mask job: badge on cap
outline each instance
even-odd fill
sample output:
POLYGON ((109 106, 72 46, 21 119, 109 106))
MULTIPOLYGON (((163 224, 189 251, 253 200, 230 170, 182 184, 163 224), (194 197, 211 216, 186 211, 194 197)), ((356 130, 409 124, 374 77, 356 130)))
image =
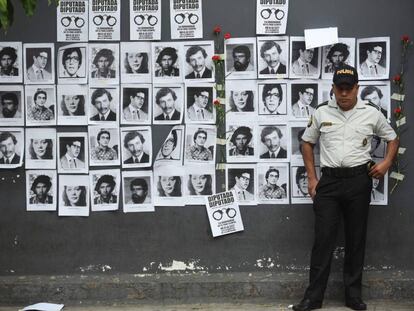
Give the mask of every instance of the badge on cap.
POLYGON ((362 142, 363 146, 365 147, 366 146, 368 142, 367 138, 364 138, 362 142))

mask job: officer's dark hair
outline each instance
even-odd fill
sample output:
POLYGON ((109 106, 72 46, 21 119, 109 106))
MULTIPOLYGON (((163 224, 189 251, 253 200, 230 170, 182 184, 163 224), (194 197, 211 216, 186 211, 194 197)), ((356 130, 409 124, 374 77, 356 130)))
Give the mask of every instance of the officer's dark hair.
POLYGON ((276 131, 278 135, 279 139, 283 136, 281 131, 278 127, 274 126, 265 126, 261 132, 261 142, 264 143, 265 141, 265 137, 270 134, 276 131))
POLYGON ((5 131, 0 133, 0 142, 7 140, 9 138, 11 138, 13 142, 16 146, 17 143, 17 140, 15 136, 15 135, 8 131, 5 131))
POLYGON ((139 138, 142 144, 144 144, 145 140, 143 136, 140 132, 136 131, 131 131, 127 133, 124 138, 124 146, 127 150, 128 148, 128 142, 136 138, 136 137, 140 137, 139 138))
POLYGON ((110 49, 102 48, 104 49, 99 50, 95 56, 93 62, 93 63, 97 68, 98 66, 98 64, 99 58, 104 57, 107 59, 109 63, 109 67, 111 66, 115 58, 113 55, 113 53, 110 49))
POLYGON ((190 61, 190 56, 194 55, 195 54, 200 51, 202 52, 204 58, 207 58, 207 53, 204 48, 200 47, 202 46, 194 45, 196 46, 191 46, 186 52, 186 62, 189 63, 190 61))
POLYGON ((106 183, 110 185, 111 189, 110 193, 111 191, 111 194, 114 189, 116 184, 116 183, 113 176, 111 175, 102 175, 98 180, 95 186, 95 191, 99 193, 100 195, 100 191, 99 189, 102 183, 106 183))
POLYGON ((64 50, 62 57, 62 64, 65 68, 65 62, 68 57, 74 52, 76 52, 78 54, 79 60, 79 67, 82 63, 82 56, 81 49, 78 47, 74 47, 72 48, 68 48, 64 50))
POLYGON ((145 179, 141 178, 134 178, 130 183, 130 190, 133 191, 133 187, 136 186, 140 186, 144 189, 142 190, 146 192, 148 191, 148 185, 145 179))
POLYGON ((251 55, 251 53, 248 47, 249 46, 243 45, 239 45, 235 47, 232 52, 233 58, 234 58, 236 53, 243 53, 246 57, 246 58, 250 59, 251 55))
POLYGON ((347 59, 350 53, 346 44, 342 43, 335 43, 330 49, 326 57, 328 60, 332 62, 331 57, 332 59, 333 53, 338 51, 341 52, 344 58, 344 62, 347 59))
POLYGON ((233 133, 230 140, 233 144, 234 145, 236 145, 235 141, 237 136, 241 134, 247 137, 247 141, 246 145, 248 145, 250 142, 252 138, 252 134, 250 128, 246 126, 241 126, 237 128, 233 133))
POLYGON ((278 177, 280 176, 279 170, 273 167, 270 167, 267 171, 265 175, 265 179, 267 180, 271 172, 273 172, 277 173, 278 177))
POLYGON ((4 47, 0 52, 0 58, 1 58, 5 55, 7 55, 11 57, 12 61, 12 65, 14 64, 17 58, 17 56, 16 49, 12 47, 4 47))
POLYGON ((52 185, 51 181, 49 176, 45 175, 38 175, 34 180, 31 187, 31 191, 35 193, 35 189, 39 183, 40 183, 44 184, 47 188, 47 192, 49 191, 52 185))
POLYGON ((265 41, 263 45, 261 46, 260 50, 260 54, 263 59, 264 57, 264 52, 271 49, 271 48, 276 47, 277 50, 279 54, 283 51, 282 50, 280 46, 277 42, 269 40, 270 41, 265 41))
POLYGON ((383 94, 381 90, 377 87, 372 85, 370 85, 366 87, 361 91, 361 96, 360 94, 361 99, 365 100, 365 97, 375 92, 377 92, 378 95, 381 100, 383 98, 383 94))
POLYGON ((262 91, 262 99, 264 103, 265 101, 266 96, 270 91, 275 88, 278 90, 279 94, 279 99, 281 103, 283 99, 283 92, 280 84, 265 84, 262 91))
POLYGON ((164 56, 166 55, 171 56, 173 62, 172 65, 174 65, 177 60, 178 57, 176 49, 172 47, 166 47, 160 52, 157 58, 156 63, 161 66, 161 61, 163 57, 164 56))
POLYGON ((1 100, 2 104, 4 104, 3 100, 8 100, 12 101, 15 106, 19 105, 18 104, 18 99, 17 94, 9 92, 10 93, 5 93, 1 96, 1 100))
POLYGON ((296 178, 295 178, 297 186, 298 184, 299 186, 299 180, 305 178, 306 178, 307 174, 306 169, 304 166, 299 166, 297 169, 296 174, 296 178))
POLYGON ((175 101, 177 98, 177 96, 174 90, 170 88, 164 87, 159 90, 156 95, 156 101, 157 105, 161 104, 159 102, 161 98, 169 94, 170 93, 175 101))
POLYGON ((97 135, 97 139, 98 143, 100 141, 101 135, 106 134, 109 136, 109 140, 111 137, 110 132, 108 130, 102 129, 97 135))
POLYGON ((207 136, 207 131, 203 129, 199 129, 194 133, 193 138, 194 143, 197 137, 200 133, 202 134, 206 134, 205 135, 207 139, 208 134, 207 136))
POLYGON ((100 97, 106 94, 110 102, 111 100, 112 102, 112 96, 110 92, 106 89, 102 88, 98 88, 100 89, 97 89, 93 92, 91 100, 93 105, 95 105, 95 100, 100 97))

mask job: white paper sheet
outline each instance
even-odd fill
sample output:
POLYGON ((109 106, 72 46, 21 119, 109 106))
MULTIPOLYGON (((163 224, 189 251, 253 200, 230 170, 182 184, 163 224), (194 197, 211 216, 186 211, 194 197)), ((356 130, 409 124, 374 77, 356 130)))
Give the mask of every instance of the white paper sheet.
POLYGON ((26 211, 56 211, 57 202, 58 198, 57 191, 57 175, 55 170, 26 170, 26 211))
POLYGON ((214 166, 216 155, 216 143, 217 129, 215 125, 186 125, 186 137, 185 141, 184 164, 194 163, 207 164, 213 164, 214 166))
POLYGON ((58 216, 89 216, 89 189, 89 176, 85 175, 59 175, 59 207, 58 216))
POLYGON ((214 194, 216 189, 215 174, 215 168, 214 164, 190 164, 186 166, 185 170, 184 183, 184 189, 186 204, 189 205, 204 204, 206 196, 214 194))
POLYGON ((213 103, 216 98, 216 90, 213 83, 198 83, 188 82, 185 86, 185 105, 186 109, 185 114, 185 124, 215 124, 216 120, 216 110, 213 106, 213 103))
POLYGON ((89 16, 90 20, 89 25, 89 40, 96 41, 120 41, 120 26, 121 22, 120 18, 121 6, 121 0, 113 0, 111 1, 92 1, 89 7, 89 16))
POLYGON ((33 128, 35 129, 26 130, 26 142, 25 165, 26 168, 35 169, 56 169, 56 148, 57 144, 56 137, 56 129, 52 128, 33 128))
POLYGON ((0 169, 7 169, 16 168, 22 166, 23 162, 25 141, 24 138, 24 132, 23 128, 0 128, 0 136, 2 140, 0 142, 0 169))
POLYGON ((76 0, 60 0, 57 9, 57 42, 88 42, 89 10, 89 1, 87 0, 80 1, 76 0))
POLYGON ((58 71, 58 84, 87 84, 88 80, 88 45, 86 44, 76 43, 78 44, 73 44, 64 46, 59 48, 58 53, 57 65, 58 71))
POLYGON ((166 137, 163 144, 162 144, 160 149, 157 154, 154 164, 154 166, 158 166, 168 164, 179 166, 183 165, 183 156, 185 132, 185 128, 182 124, 178 126, 174 126, 166 137))
POLYGON ((225 73, 226 79, 257 79, 257 68, 256 47, 257 41, 255 37, 249 37, 247 38, 232 38, 224 41, 225 46, 224 50, 225 58, 225 73))
POLYGON ((154 168, 154 187, 155 195, 154 204, 157 206, 185 206, 184 187, 184 178, 185 172, 183 167, 167 166, 160 166, 154 168))
POLYGON ((122 175, 123 183, 122 181, 123 195, 123 209, 124 213, 137 212, 155 212, 154 203, 154 196, 153 171, 123 171, 122 175))
POLYGON ((390 61, 390 37, 373 37, 371 38, 357 39, 357 67, 359 78, 359 80, 385 80, 389 79, 390 61))
POLYGON ((203 25, 202 4, 202 0, 170 0, 170 15, 171 37, 173 39, 188 39, 203 38, 203 25))
POLYGON ((23 45, 24 70, 24 84, 55 84, 55 52, 53 43, 26 43, 23 45))
POLYGON ((277 1, 270 1, 256 0, 256 34, 263 35, 268 35, 285 34, 288 16, 289 0, 277 1))
POLYGON ((121 42, 120 62, 121 82, 124 83, 151 83, 152 79, 152 76, 150 71, 152 67, 151 48, 151 42, 121 42))
POLYGON ((290 193, 289 170, 289 163, 278 163, 258 163, 257 168, 258 179, 256 193, 258 197, 258 204, 289 204, 290 193))
POLYGON ((23 83, 23 56, 22 58, 23 51, 22 42, 0 42, 0 50, 4 54, 6 58, 11 60, 11 62, 6 62, 8 65, 4 67, 0 66, 0 83, 23 83))
POLYGON ((38 303, 26 307, 20 310, 23 311, 59 311, 63 309, 64 305, 62 304, 44 303, 38 303))
POLYGON ((149 126, 142 126, 140 127, 129 127, 121 129, 121 142, 119 146, 122 146, 122 166, 124 168, 135 168, 150 167, 152 164, 152 128, 149 126))
POLYGON ((113 165, 118 166, 120 163, 120 152, 119 127, 116 125, 97 125, 88 127, 89 137, 89 151, 90 161, 89 159, 90 166, 104 166, 113 165))
POLYGON ((25 114, 25 98, 23 85, 0 85, 0 101, 3 105, 0 110, 0 123, 5 126, 24 126, 25 114), (5 103, 9 104, 13 104, 12 109, 6 107, 5 103))
POLYGON ((25 85, 25 95, 26 99, 25 103, 26 123, 27 126, 52 126, 56 125, 56 92, 55 85, 25 85))
POLYGON ((130 40, 161 40, 161 0, 154 0, 150 1, 144 0, 130 0, 130 40))
POLYGON ((305 29, 304 32, 306 46, 306 49, 316 48, 333 44, 338 43, 338 28, 336 27, 328 27, 326 28, 305 29))
POLYGON ((140 84, 139 85, 135 84, 122 84, 121 87, 121 124, 134 125, 147 125, 151 124, 152 116, 152 84, 140 84))
POLYGON ((256 164, 226 164, 226 190, 233 191, 238 200, 238 205, 257 205, 257 194, 255 190, 257 182, 257 169, 256 164))
POLYGON ((63 133, 57 133, 58 147, 58 173, 88 173, 89 154, 88 150, 88 146, 87 133, 81 132, 67 132, 63 133))
POLYGON ((118 210, 119 206, 120 192, 121 183, 120 170, 114 169, 107 169, 103 170, 98 170, 90 171, 89 175, 90 177, 90 189, 91 211, 113 211, 118 210))

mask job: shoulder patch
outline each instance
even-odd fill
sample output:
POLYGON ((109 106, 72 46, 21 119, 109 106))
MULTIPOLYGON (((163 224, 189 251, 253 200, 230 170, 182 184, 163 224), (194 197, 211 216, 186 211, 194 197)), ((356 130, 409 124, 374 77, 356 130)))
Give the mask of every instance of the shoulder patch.
POLYGON ((320 107, 328 105, 328 101, 326 101, 322 103, 317 106, 316 109, 320 108, 320 107))
POLYGON ((367 100, 366 105, 368 105, 375 108, 376 110, 380 110, 380 107, 368 101, 367 100))

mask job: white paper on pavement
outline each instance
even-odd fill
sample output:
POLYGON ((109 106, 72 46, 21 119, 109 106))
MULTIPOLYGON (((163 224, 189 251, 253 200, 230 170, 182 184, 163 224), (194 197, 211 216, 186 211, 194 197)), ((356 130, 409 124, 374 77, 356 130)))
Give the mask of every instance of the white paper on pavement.
POLYGON ((59 311, 63 309, 65 305, 61 304, 45 303, 39 303, 31 305, 19 310, 20 311, 27 311, 31 310, 42 311, 59 311))

